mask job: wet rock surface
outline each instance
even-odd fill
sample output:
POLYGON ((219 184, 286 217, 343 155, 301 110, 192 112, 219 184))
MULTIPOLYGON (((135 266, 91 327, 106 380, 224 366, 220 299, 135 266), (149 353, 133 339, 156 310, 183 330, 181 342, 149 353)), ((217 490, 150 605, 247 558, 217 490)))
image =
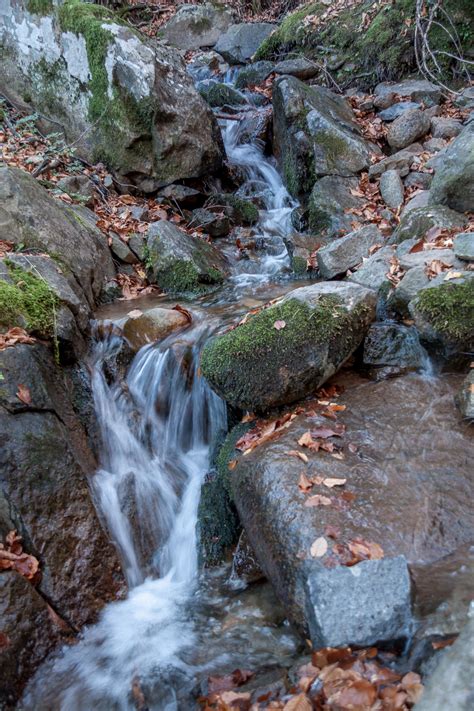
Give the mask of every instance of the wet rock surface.
POLYGON ((184 328, 189 324, 189 320, 186 315, 177 310, 155 307, 143 313, 134 314, 127 319, 123 327, 123 334, 135 351, 148 344, 162 340, 178 329, 184 328))
POLYGON ((430 201, 432 205, 439 204, 446 205, 452 209, 461 212, 474 210, 474 123, 470 122, 462 131, 445 152, 439 165, 436 170, 430 192, 430 201))
POLYGON ((232 64, 243 63, 250 60, 260 45, 274 29, 276 25, 261 22, 263 23, 242 23, 231 25, 225 33, 221 35, 215 46, 215 50, 223 56, 226 60, 232 64))

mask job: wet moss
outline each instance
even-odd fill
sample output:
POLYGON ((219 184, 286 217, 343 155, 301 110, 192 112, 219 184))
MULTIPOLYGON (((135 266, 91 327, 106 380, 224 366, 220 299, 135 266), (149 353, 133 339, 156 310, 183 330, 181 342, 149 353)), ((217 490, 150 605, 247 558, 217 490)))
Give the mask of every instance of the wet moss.
POLYGON ((422 290, 416 301, 416 310, 429 324, 438 336, 449 342, 468 343, 474 339, 474 279, 468 279, 461 283, 448 282, 439 286, 422 290))
POLYGON ((246 224, 250 225, 258 222, 259 212, 255 204, 248 200, 229 194, 221 194, 216 197, 216 202, 232 208, 233 212, 233 218, 236 223, 246 224))
POLYGON ((307 260, 300 256, 293 256, 291 260, 291 267, 294 273, 299 276, 305 275, 308 269, 307 260))
POLYGON ((7 329, 13 326, 23 326, 29 331, 36 333, 44 337, 54 337, 56 312, 60 302, 45 280, 6 261, 10 282, 0 280, 0 326, 7 329))
POLYGON ((53 9, 53 4, 52 0, 28 0, 26 7, 27 7, 28 12, 42 16, 50 15, 53 9))
POLYGON ((191 262, 177 259, 172 264, 156 273, 156 280, 159 286, 165 291, 173 293, 181 293, 198 294, 207 291, 214 286, 223 282, 223 275, 219 270, 210 268, 206 275, 201 274, 191 262))

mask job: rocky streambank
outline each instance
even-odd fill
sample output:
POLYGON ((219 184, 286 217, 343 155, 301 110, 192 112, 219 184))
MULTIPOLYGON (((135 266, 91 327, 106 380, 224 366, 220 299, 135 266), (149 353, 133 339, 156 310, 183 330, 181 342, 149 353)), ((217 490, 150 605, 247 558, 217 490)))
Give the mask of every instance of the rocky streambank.
MULTIPOLYGON (((126 428, 139 421, 141 404, 123 380, 135 353, 144 347, 170 350, 189 392, 202 377, 228 407, 228 430, 213 441, 199 509, 200 558, 206 570, 233 560, 233 579, 248 585, 267 577, 284 612, 275 624, 283 636, 283 619, 315 650, 311 662, 295 652, 269 671, 262 662, 251 682, 245 677, 206 686, 200 676, 186 699, 207 696, 210 706, 265 708, 263 696, 277 708, 351 708, 353 688, 366 689, 360 709, 388 702, 359 657, 350 656, 352 676, 330 694, 326 679, 332 656, 317 657, 318 649, 380 646, 389 653, 374 661, 390 668, 400 708, 411 708, 420 697, 419 681, 406 674, 427 673, 430 709, 443 708, 436 680, 450 674, 464 686, 464 631, 450 651, 444 651, 467 622, 466 568, 473 531, 469 467, 472 456, 473 385, 469 369, 474 343, 474 98, 461 61, 447 55, 442 70, 456 75, 452 93, 445 90, 446 75, 423 77, 406 47, 412 12, 403 1, 365 13, 367 2, 310 3, 285 17, 247 23, 230 7, 206 4, 183 6, 157 30, 150 22, 142 33, 122 12, 69 0, 62 4, 15 2, 2 7, 2 106, 4 163, 0 168, 0 537, 0 657, 7 672, 0 688, 1 708, 14 708, 30 676, 54 649, 77 638, 108 602, 124 597, 126 565, 94 483, 102 448, 91 388, 91 322, 99 314, 93 336, 104 349, 104 381, 128 403, 126 428), (390 56, 369 37, 389 27, 404 28, 390 56), (356 22, 353 57, 348 56, 347 27, 356 22), (462 601, 452 612, 451 598, 458 585, 462 601), (289 667, 305 662, 312 668, 302 674, 289 667)), ((131 476, 119 497, 119 509, 140 541, 145 573, 159 578, 155 532, 142 532, 131 476)), ((133 704, 155 703, 157 680, 144 680, 144 692, 133 677, 133 704)), ((167 451, 167 464, 179 494, 183 474, 167 451)), ((158 419, 169 410, 171 393, 161 394, 154 405, 158 419)), ((453 18, 456 27, 464 27, 469 9, 461 6, 453 18)), ((232 669, 207 663, 203 667, 226 679, 232 669)), ((468 708, 467 694, 457 687, 459 708, 468 708)))

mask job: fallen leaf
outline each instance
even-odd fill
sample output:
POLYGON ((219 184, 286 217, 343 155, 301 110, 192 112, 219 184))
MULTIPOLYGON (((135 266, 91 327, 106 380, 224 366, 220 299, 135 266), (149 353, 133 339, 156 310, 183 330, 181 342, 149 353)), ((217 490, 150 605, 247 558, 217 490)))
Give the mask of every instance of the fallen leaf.
POLYGON ((171 308, 183 314, 187 319, 190 324, 193 320, 192 313, 187 309, 178 304, 177 304, 171 308))
POLYGON ((228 468, 229 470, 233 470, 236 466, 237 464, 237 460, 235 459, 228 461, 228 468))
POLYGON ((341 691, 334 700, 337 704, 338 710, 343 711, 370 709, 377 697, 377 691, 370 681, 361 678, 353 681, 341 691))
POLYGON ((28 387, 22 384, 18 385, 17 397, 20 401, 27 405, 30 405, 32 401, 30 391, 28 387))
POLYGON ((313 439, 310 432, 308 431, 307 431, 299 438, 298 443, 301 446, 309 447, 312 443, 313 445, 313 439))
POLYGON ((285 328, 286 326, 286 322, 283 320, 276 320, 273 325, 276 330, 281 330, 285 328))
POLYGON ((311 490, 313 485, 312 483, 307 477, 304 473, 301 473, 299 478, 298 485, 299 489, 305 493, 311 490))
POLYGON ((311 556, 315 558, 319 558, 325 555, 328 549, 328 545, 327 541, 324 537, 320 537, 315 540, 311 546, 310 550, 311 556))
POLYGON ((302 693, 295 696, 288 701, 283 708, 283 711, 312 711, 312 705, 306 694, 302 693))
POLYGON ((327 478, 322 481, 323 485, 329 488, 332 488, 336 486, 342 486, 347 482, 347 478, 327 478))
POLYGON ((307 463, 309 462, 309 459, 305 453, 297 451, 298 450, 290 450, 285 452, 286 455, 290 456, 297 457, 304 462, 307 463))
POLYGON ((448 271, 444 278, 444 281, 447 281, 459 278, 462 278, 463 274, 459 271, 448 271))
POLYGON ((338 437, 342 436, 343 429, 339 429, 338 431, 332 429, 326 428, 318 428, 313 430, 309 433, 311 437, 325 439, 335 436, 338 437))
POLYGON ((330 506, 332 502, 332 499, 328 497, 321 495, 317 494, 312 496, 307 499, 304 504, 306 507, 325 506, 330 506))
POLYGON ((329 538, 336 540, 340 537, 341 533, 340 529, 336 526, 329 524, 325 527, 325 535, 329 538))
POLYGON ((380 545, 376 543, 367 541, 359 537, 348 542, 348 548, 355 558, 357 562, 370 559, 373 560, 378 560, 384 558, 384 552, 380 545))
POLYGON ((354 443, 349 443, 348 448, 351 453, 355 453, 359 450, 358 449, 357 445, 353 444, 354 443))

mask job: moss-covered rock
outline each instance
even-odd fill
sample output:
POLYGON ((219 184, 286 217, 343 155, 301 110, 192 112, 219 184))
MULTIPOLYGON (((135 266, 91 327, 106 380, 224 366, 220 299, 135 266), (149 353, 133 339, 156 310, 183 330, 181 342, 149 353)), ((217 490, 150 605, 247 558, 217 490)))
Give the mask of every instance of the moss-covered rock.
POLYGON ((440 345, 444 348, 446 353, 457 352, 470 353, 474 348, 474 278, 472 274, 466 273, 464 277, 439 283, 435 283, 420 291, 418 295, 409 305, 409 310, 422 337, 425 341, 440 345))
POLYGON ((202 351, 202 372, 214 389, 230 404, 245 410, 263 411, 301 398, 318 387, 334 373, 359 344, 374 315, 376 297, 374 293, 358 285, 323 282, 290 292, 281 302, 266 309, 233 330, 211 340, 202 351))
POLYGON ((399 224, 390 239, 390 243, 397 244, 409 239, 417 240, 423 238, 426 234, 428 230, 434 227, 445 228, 462 228, 467 222, 466 216, 442 205, 432 205, 430 206, 416 208, 407 212, 403 215, 399 224))
MULTIPOLYGON (((416 60, 414 52, 415 3, 410 0, 398 0, 375 7, 372 0, 365 0, 340 11, 336 17, 328 12, 327 3, 319 1, 307 3, 286 17, 276 31, 263 42, 254 57, 259 60, 281 58, 288 54, 302 54, 328 67, 338 83, 349 84, 356 78, 358 84, 372 87, 381 79, 397 79, 416 69, 416 60)), ((454 25, 462 50, 467 51, 473 42, 473 10, 471 0, 444 0, 443 10, 449 13, 454 25)), ((451 35, 435 24, 430 29, 430 47, 435 50, 456 54, 451 35)), ((447 55, 436 55, 441 67, 448 76, 456 61, 447 55)))
POLYGON ((225 273, 225 260, 217 249, 208 243, 187 234, 171 223, 162 220, 152 224, 148 232, 147 241, 147 264, 151 277, 165 291, 178 294, 194 295, 214 289, 223 282, 225 273))
POLYGON ((6 262, 8 273, 7 281, 0 278, 0 327, 7 329, 14 326, 21 326, 34 333, 46 338, 54 336, 56 314, 59 306, 59 300, 45 280, 16 266, 10 262, 6 262))
POLYGON ((454 210, 461 212, 474 210, 474 124, 470 122, 448 148, 435 174, 430 191, 430 203, 445 205, 454 210))
POLYGON ((247 98, 239 91, 227 84, 210 80, 206 80, 199 83, 198 91, 211 107, 221 107, 225 105, 236 106, 248 103, 247 98))
POLYGON ((220 193, 212 196, 209 202, 210 205, 221 206, 225 208, 225 211, 235 224, 242 225, 251 225, 257 223, 259 216, 259 212, 257 206, 251 201, 232 194, 220 193))

